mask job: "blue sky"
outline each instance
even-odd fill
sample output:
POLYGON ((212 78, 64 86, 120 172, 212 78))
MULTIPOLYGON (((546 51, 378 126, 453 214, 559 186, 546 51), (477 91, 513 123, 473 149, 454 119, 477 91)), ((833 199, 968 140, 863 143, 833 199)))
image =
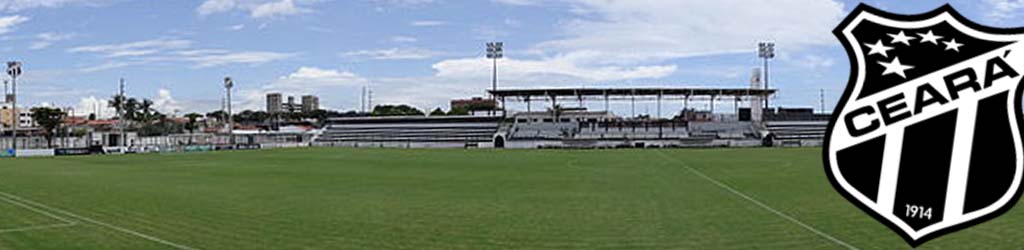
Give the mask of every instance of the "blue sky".
MULTIPOLYGON (((78 113, 91 113, 95 105, 114 94, 119 77, 127 78, 129 95, 154 99, 163 112, 212 111, 220 107, 222 77, 229 75, 236 79, 236 106, 261 110, 264 92, 320 95, 323 107, 342 110, 359 109, 360 88, 373 87, 375 103, 408 103, 426 109, 446 106, 449 99, 483 95, 490 84, 490 65, 483 57, 483 43, 494 40, 505 41, 507 58, 498 63, 502 87, 653 86, 696 86, 747 87, 751 69, 760 65, 755 53, 757 40, 774 40, 778 45, 778 58, 773 61, 772 86, 782 89, 774 103, 790 106, 818 107, 819 89, 824 89, 829 110, 849 77, 845 53, 830 31, 859 2, 822 0, 749 1, 745 0, 694 1, 520 0, 200 0, 189 1, 75 0, 0 0, 0 54, 4 60, 23 60, 25 73, 19 82, 22 103, 77 107, 78 113)), ((980 23, 995 26, 1021 26, 1024 2, 997 0, 951 2, 961 13, 980 23)), ((900 13, 919 13, 938 7, 943 1, 868 1, 873 6, 900 13)))

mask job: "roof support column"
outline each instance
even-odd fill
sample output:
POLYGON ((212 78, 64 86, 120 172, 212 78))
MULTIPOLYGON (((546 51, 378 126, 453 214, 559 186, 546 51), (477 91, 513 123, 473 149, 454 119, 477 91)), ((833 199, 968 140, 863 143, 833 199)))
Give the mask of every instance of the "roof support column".
POLYGON ((634 118, 636 117, 635 102, 635 91, 634 91, 630 93, 631 99, 631 117, 634 118))
POLYGON ((607 112, 609 112, 609 96, 607 92, 608 91, 604 91, 604 110, 607 112))
POLYGON ((715 112, 715 100, 717 96, 717 95, 712 94, 714 95, 711 95, 711 98, 709 102, 710 106, 710 112, 713 116, 715 112))
POLYGON ((684 98, 684 110, 688 110, 689 108, 689 103, 690 95, 685 95, 684 98))
POLYGON ((657 114, 656 118, 662 118, 661 105, 663 94, 663 92, 659 92, 659 93, 657 96, 657 106, 656 111, 657 109, 657 114))
POLYGON ((738 118, 739 111, 739 107, 740 97, 738 96, 734 96, 734 113, 738 118))
POLYGON ((528 113, 531 112, 531 103, 530 96, 526 96, 525 99, 526 104, 527 108, 527 111, 528 113))

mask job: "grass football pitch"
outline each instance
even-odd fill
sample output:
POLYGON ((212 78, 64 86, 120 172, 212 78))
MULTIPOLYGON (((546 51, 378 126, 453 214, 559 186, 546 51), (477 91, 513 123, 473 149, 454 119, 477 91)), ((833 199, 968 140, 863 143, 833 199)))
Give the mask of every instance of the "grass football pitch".
MULTIPOLYGON (((0 159, 0 249, 515 249, 909 249, 897 235, 846 201, 827 183, 818 148, 768 149, 561 150, 361 149, 313 148, 236 152, 17 159, 0 159)), ((926 243, 919 249, 1017 249, 1024 245, 1024 211, 1018 207, 991 221, 926 243)))

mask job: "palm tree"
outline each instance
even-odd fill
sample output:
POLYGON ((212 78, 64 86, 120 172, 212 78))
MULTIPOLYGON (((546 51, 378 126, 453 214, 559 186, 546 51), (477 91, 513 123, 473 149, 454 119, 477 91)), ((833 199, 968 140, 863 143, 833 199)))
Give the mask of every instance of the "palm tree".
POLYGON ((121 95, 114 95, 108 102, 108 106, 115 109, 118 115, 121 115, 126 101, 125 102, 125 97, 121 95))
POLYGON ((124 108, 125 119, 129 121, 138 121, 139 117, 140 104, 137 99, 133 98, 129 98, 125 101, 124 108))
POLYGON ((139 111, 141 114, 139 118, 142 122, 147 123, 152 122, 157 115, 153 107, 153 102, 148 99, 144 99, 139 105, 139 111))

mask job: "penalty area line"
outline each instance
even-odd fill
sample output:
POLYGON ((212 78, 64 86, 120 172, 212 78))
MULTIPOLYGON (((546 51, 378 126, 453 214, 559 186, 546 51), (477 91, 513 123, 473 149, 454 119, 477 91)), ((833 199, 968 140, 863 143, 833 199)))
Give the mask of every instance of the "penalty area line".
POLYGON ((13 200, 42 208, 76 219, 111 229, 120 232, 131 235, 181 250, 197 250, 199 249, 171 242, 160 238, 135 231, 86 217, 63 210, 32 201, 15 195, 0 191, 0 198, 5 198, 8 200, 13 200))
POLYGON ((845 247, 849 249, 857 250, 859 249, 833 236, 815 228, 766 204, 757 200, 742 192, 707 175, 702 172, 675 158, 669 156, 662 151, 658 150, 659 155, 668 160, 681 164, 688 171, 717 186, 766 210, 782 218, 800 226, 807 230, 820 236, 837 244, 845 247))

